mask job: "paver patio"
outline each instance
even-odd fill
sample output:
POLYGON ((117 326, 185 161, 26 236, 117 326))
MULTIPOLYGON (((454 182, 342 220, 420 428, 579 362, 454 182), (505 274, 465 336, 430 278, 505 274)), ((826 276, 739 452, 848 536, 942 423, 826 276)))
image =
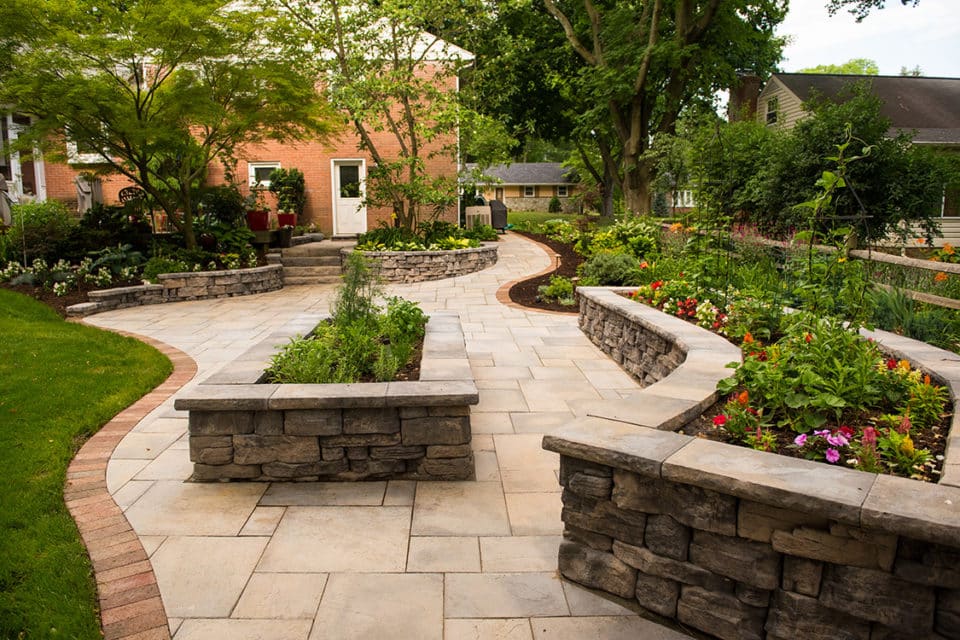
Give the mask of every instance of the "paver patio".
MULTIPOLYGON (((502 304, 495 295, 502 284, 548 268, 551 259, 537 245, 510 234, 501 240, 499 263, 486 271, 447 280, 389 287, 387 292, 420 302, 425 311, 459 312, 481 401, 471 412, 478 481, 422 483, 399 481, 350 484, 184 483, 191 473, 186 437, 187 414, 173 410, 174 394, 137 424, 114 451, 107 468, 107 488, 128 518, 151 560, 174 639, 322 640, 355 638, 476 639, 641 638, 648 640, 687 638, 558 577, 556 563, 561 531, 557 455, 541 450, 540 438, 574 417, 582 406, 635 393, 638 386, 579 332, 575 316, 534 312, 502 304)), ((296 286, 256 296, 130 308, 91 316, 87 323, 148 336, 184 351, 197 362, 198 372, 188 389, 285 323, 327 313, 333 285, 296 286)))

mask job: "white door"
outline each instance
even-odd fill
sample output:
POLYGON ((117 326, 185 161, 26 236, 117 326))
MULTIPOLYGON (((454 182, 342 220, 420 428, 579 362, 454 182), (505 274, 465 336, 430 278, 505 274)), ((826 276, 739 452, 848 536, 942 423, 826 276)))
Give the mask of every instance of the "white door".
POLYGON ((337 161, 336 159, 333 163, 333 193, 334 231, 335 235, 351 235, 363 233, 367 230, 367 221, 366 208, 363 204, 363 184, 365 177, 365 168, 362 160, 337 161))

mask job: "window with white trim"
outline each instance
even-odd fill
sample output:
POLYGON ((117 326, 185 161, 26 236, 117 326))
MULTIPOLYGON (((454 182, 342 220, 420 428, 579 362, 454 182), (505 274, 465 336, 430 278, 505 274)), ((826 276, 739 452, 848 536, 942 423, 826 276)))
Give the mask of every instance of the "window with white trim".
POLYGON ((569 187, 566 185, 558 185, 556 189, 556 195, 559 197, 569 197, 569 187))
POLYGON ((524 185, 523 188, 523 197, 536 197, 536 187, 532 185, 524 185))
POLYGON ((281 168, 280 162, 248 162, 248 184, 251 189, 257 188, 260 189, 269 189, 270 185, 270 176, 273 171, 281 168))
POLYGON ((766 124, 769 125, 776 124, 778 120, 779 101, 777 97, 772 97, 767 101, 766 108, 766 124))

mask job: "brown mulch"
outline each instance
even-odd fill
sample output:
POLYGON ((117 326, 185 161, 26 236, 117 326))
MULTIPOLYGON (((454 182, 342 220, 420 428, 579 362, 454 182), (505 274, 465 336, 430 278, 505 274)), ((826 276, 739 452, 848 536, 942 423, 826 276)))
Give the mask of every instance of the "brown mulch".
POLYGON ((542 300, 538 290, 540 286, 548 285, 552 276, 556 275, 572 278, 577 276, 577 268, 583 261, 583 257, 574 251, 571 245, 550 238, 544 235, 518 231, 514 232, 546 245, 559 256, 559 267, 549 273, 516 283, 509 289, 509 296, 511 301, 520 305, 535 309, 575 314, 579 309, 575 306, 568 306, 553 302, 542 300))
MULTIPOLYGON (((0 287, 31 297, 50 307, 62 317, 67 317, 66 308, 75 304, 83 303, 88 301, 87 292, 99 289, 91 284, 81 284, 78 289, 72 290, 63 296, 56 296, 53 291, 32 285, 12 285, 8 283, 1 283, 0 287)), ((128 282, 111 284, 109 288, 140 285, 140 280, 128 282)))

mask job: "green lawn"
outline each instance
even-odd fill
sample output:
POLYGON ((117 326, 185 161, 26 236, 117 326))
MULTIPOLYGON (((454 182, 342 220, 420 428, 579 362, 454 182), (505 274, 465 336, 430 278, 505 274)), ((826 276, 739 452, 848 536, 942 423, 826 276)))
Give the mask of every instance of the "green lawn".
POLYGON ((548 220, 561 219, 572 223, 576 221, 578 217, 576 214, 550 213, 534 211, 509 211, 507 215, 508 223, 516 226, 522 223, 540 224, 548 220))
POLYGON ((156 350, 140 342, 86 326, 65 322, 47 307, 27 297, 0 288, 0 504, 0 638, 101 638, 96 610, 95 588, 89 560, 63 499, 66 468, 78 448, 110 418, 164 380, 173 369, 170 361, 156 350))

